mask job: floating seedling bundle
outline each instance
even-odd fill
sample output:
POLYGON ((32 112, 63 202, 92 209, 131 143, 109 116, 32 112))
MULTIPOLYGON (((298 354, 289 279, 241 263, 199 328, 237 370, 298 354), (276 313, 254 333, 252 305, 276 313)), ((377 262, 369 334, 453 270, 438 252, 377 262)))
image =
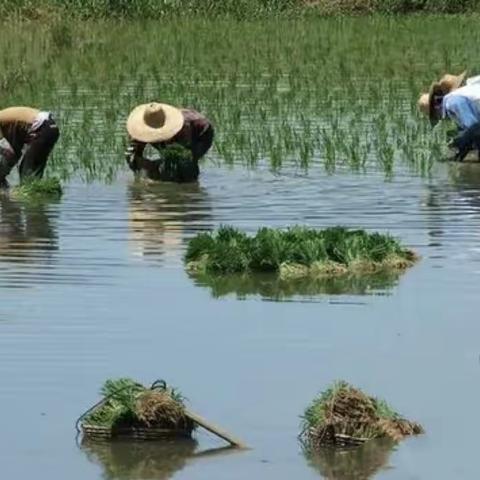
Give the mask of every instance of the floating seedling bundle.
POLYGON ((265 228, 260 229, 255 236, 250 236, 232 227, 223 226, 215 233, 202 233, 193 238, 189 243, 185 259, 189 271, 198 274, 204 273, 221 275, 240 273, 277 273, 281 278, 290 279, 305 277, 319 277, 349 274, 368 274, 384 271, 402 271, 411 266, 416 260, 415 253, 404 247, 395 239, 390 236, 377 233, 369 233, 363 230, 351 230, 341 227, 336 227, 319 230, 303 227, 295 227, 284 230, 265 228))
POLYGON ((247 448, 245 444, 228 433, 185 407, 184 398, 178 390, 167 386, 166 381, 158 380, 149 388, 129 378, 121 378, 114 380, 107 380, 101 390, 103 399, 81 415, 77 421, 77 431, 82 431, 84 435, 84 440, 107 440, 115 438, 126 438, 136 440, 183 439, 190 438, 194 429, 199 426, 227 442, 235 448, 247 448))
POLYGON ((406 436, 424 433, 423 429, 418 423, 407 420, 391 409, 386 402, 367 395, 360 390, 342 381, 334 384, 318 396, 306 410, 303 417, 303 426, 300 438, 307 450, 315 451, 324 446, 334 446, 339 447, 356 446, 377 438, 386 438, 397 442, 406 436))
POLYGON ((163 381, 158 381, 148 388, 128 378, 122 378, 115 380, 107 380, 102 388, 101 392, 104 398, 79 418, 79 424, 86 438, 93 439, 110 439, 120 437, 142 440, 153 440, 171 438, 189 438, 194 428, 194 423, 185 413, 184 399, 178 391, 170 387, 163 381))

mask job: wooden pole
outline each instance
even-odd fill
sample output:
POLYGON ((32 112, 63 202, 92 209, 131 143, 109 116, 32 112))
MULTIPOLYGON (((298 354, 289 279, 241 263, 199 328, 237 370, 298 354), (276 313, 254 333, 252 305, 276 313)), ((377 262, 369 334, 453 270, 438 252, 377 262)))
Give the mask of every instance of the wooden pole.
POLYGON ((205 419, 199 415, 187 409, 185 411, 185 415, 193 421, 193 422, 226 441, 236 448, 244 449, 248 448, 243 442, 237 439, 217 426, 212 424, 205 419))

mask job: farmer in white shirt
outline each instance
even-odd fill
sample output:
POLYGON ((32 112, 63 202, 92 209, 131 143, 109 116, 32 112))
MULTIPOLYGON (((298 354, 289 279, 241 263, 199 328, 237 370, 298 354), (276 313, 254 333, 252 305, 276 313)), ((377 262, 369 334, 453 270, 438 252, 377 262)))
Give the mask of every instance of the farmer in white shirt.
POLYGON ((460 76, 447 75, 432 85, 428 94, 423 94, 418 103, 420 110, 429 115, 432 126, 436 125, 440 119, 450 119, 456 124, 458 131, 454 139, 449 143, 449 147, 456 150, 455 160, 462 161, 471 150, 476 149, 480 154, 480 76, 467 79, 466 85, 462 86, 467 72, 463 72, 460 76))

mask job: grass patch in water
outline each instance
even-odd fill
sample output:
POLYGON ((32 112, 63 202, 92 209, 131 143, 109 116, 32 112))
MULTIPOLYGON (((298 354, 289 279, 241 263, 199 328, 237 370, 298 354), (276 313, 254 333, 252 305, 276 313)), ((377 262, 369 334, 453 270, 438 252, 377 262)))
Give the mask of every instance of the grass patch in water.
POLYGON ((368 395, 344 381, 339 381, 334 383, 313 400, 302 416, 302 431, 299 437, 307 450, 315 450, 325 446, 339 446, 361 444, 368 440, 379 438, 388 438, 394 441, 398 441, 409 435, 420 434, 424 432, 423 428, 417 423, 405 419, 396 412, 384 401, 368 395))
POLYGON ((378 233, 369 233, 363 230, 351 230, 341 227, 336 227, 319 230, 303 227, 294 227, 284 230, 261 228, 254 236, 250 236, 232 227, 223 226, 215 233, 202 233, 190 240, 185 257, 188 270, 194 273, 225 274, 264 272, 277 273, 282 279, 290 279, 306 277, 321 277, 343 275, 350 273, 369 274, 384 270, 401 271, 413 265, 416 259, 415 253, 401 246, 399 242, 391 236, 378 233))
POLYGON ((40 179, 35 177, 26 179, 20 184, 12 189, 12 193, 14 197, 26 199, 51 198, 58 198, 64 193, 59 179, 55 177, 44 178, 40 179))
POLYGON ((191 421, 184 415, 184 398, 178 390, 168 387, 164 381, 156 382, 151 388, 147 388, 131 379, 127 378, 107 380, 101 390, 104 401, 98 408, 94 408, 92 412, 86 415, 82 420, 84 424, 111 428, 136 426, 143 427, 153 426, 157 427, 179 429, 191 425, 191 421))

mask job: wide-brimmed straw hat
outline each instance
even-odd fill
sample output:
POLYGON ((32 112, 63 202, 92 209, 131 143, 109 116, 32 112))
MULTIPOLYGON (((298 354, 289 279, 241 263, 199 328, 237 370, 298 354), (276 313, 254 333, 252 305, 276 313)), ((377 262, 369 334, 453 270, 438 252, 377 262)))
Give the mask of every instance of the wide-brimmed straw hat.
POLYGON ((432 83, 428 93, 422 93, 417 103, 419 110, 423 113, 429 116, 432 125, 435 125, 439 121, 434 106, 434 100, 435 96, 443 96, 460 87, 464 81, 467 72, 465 71, 458 75, 446 74, 437 82, 432 83))
POLYGON ((181 130, 184 124, 184 117, 181 110, 168 104, 158 103, 154 102, 140 105, 134 108, 127 119, 127 130, 130 136, 135 140, 147 143, 155 143, 170 140, 181 130))
POLYGON ((447 93, 459 88, 463 83, 467 73, 466 69, 465 71, 458 75, 446 74, 440 79, 438 83, 441 89, 447 93))

